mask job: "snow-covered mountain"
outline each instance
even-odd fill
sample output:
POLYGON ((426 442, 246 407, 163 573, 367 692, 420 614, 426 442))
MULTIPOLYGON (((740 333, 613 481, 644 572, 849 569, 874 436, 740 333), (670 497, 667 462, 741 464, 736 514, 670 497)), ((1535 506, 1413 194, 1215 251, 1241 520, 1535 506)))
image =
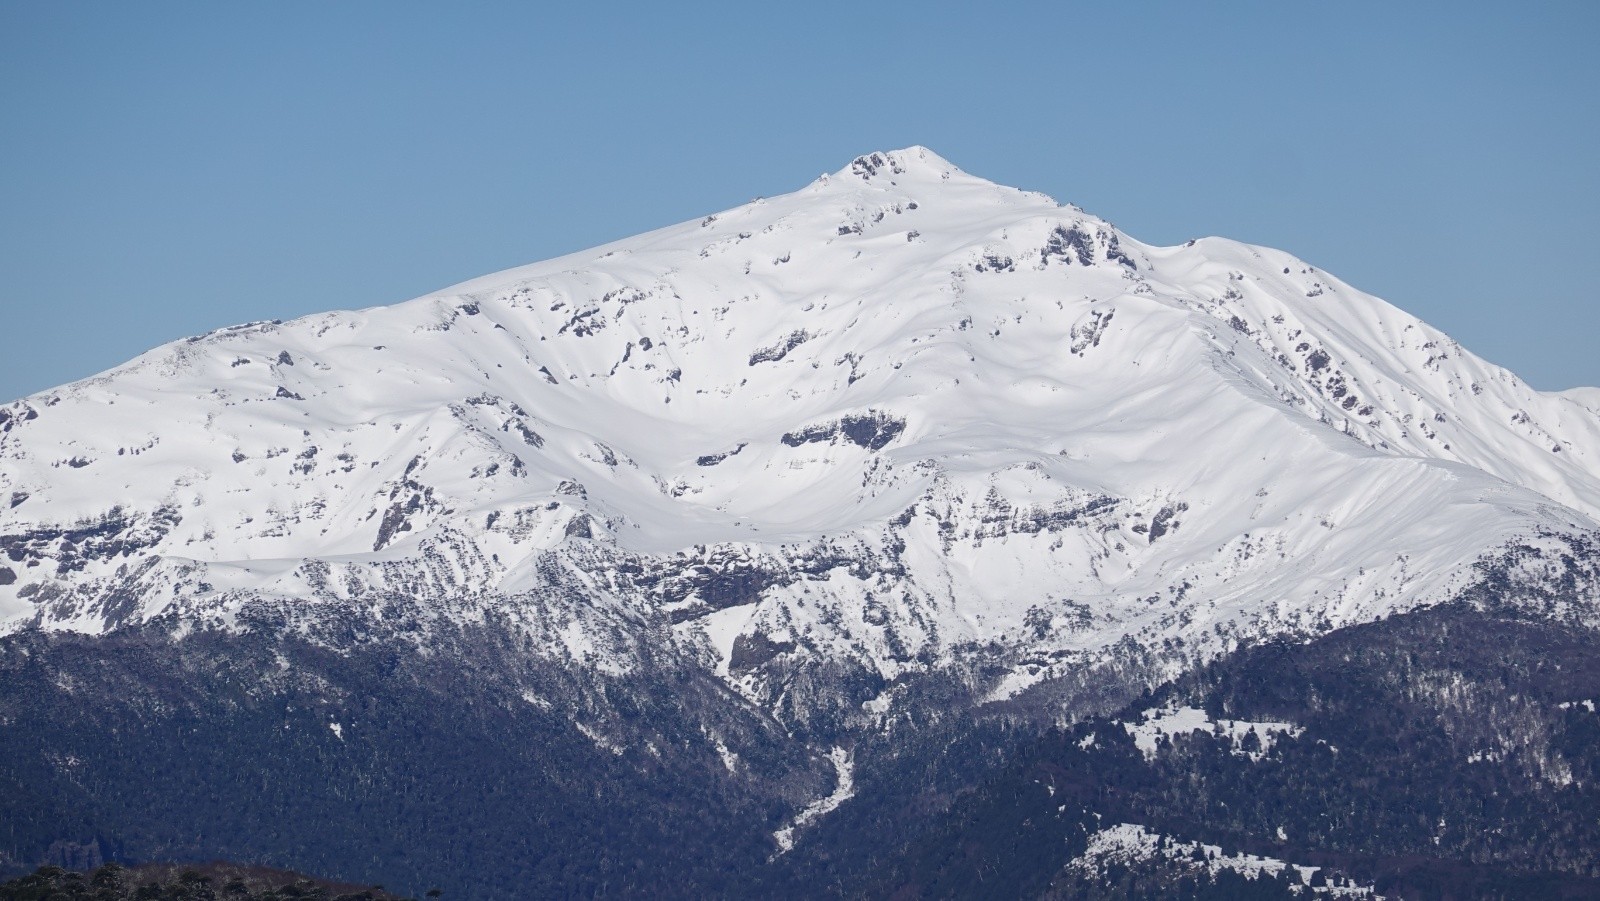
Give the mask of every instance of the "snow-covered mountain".
MULTIPOLYGON (((1540 393, 1411 316, 1283 252, 1210 237, 1170 248, 1145 245, 1080 209, 968 175, 926 148, 871 154, 794 192, 562 258, 489 276, 395 306, 239 326, 162 346, 112 371, 13 403, 0 414, 0 623, 97 633, 165 617, 180 629, 230 627, 269 614, 290 622, 387 621, 394 637, 424 645, 437 624, 504 616, 554 659, 612 674, 630 671, 644 642, 666 642, 781 718, 806 721, 809 701, 788 691, 796 670, 839 666, 883 681, 984 653, 1005 668, 987 691, 1000 698, 1126 647, 1192 661, 1261 634, 1317 632, 1455 598, 1508 552, 1530 585, 1555 576, 1568 538, 1600 527, 1600 412, 1590 392, 1540 393), (408 599, 404 623, 384 611, 396 596, 408 599)), ((850 708, 872 716, 894 706, 890 690, 850 708)))
POLYGON ((232 858, 423 887, 445 882, 472 896, 1027 896, 1078 885, 1109 898, 1138 892, 1200 883, 1319 890, 1299 861, 1342 866, 1354 885, 1443 885, 1409 872, 1419 854, 1472 885, 1593 886, 1600 662, 1600 392, 1540 393, 1407 314, 1283 253, 1215 238, 1149 247, 1079 209, 967 175, 925 148, 869 154, 795 192, 388 307, 233 327, 161 347, 115 370, 0 408, 0 820, 12 824, 0 871, 46 860, 232 858))

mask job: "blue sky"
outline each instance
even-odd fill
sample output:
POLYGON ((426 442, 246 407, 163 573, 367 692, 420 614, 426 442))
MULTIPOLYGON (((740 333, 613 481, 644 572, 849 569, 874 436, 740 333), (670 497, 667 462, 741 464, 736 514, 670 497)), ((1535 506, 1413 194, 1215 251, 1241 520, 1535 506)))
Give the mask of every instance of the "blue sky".
POLYGON ((1600 194, 1600 3, 1052 3, 1000 5, 880 2, 771 4, 537 4, 0 2, 0 402, 92 374, 165 341, 242 321, 396 302, 467 278, 593 245, 795 188, 864 152, 923 143, 973 173, 1081 205, 1143 240, 1167 244, 1213 233, 1283 248, 1436 324, 1474 351, 1548 389, 1600 384, 1596 279, 1600 194))

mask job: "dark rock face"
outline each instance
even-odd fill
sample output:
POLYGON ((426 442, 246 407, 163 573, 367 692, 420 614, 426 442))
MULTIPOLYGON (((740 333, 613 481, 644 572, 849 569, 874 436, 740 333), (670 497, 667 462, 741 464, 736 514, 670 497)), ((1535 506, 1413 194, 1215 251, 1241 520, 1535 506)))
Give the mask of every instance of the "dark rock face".
POLYGON ((839 420, 814 425, 783 435, 781 440, 785 445, 796 447, 811 443, 831 443, 842 440, 873 451, 881 450, 893 442, 905 429, 905 420, 877 410, 862 414, 855 414, 843 417, 839 420))
POLYGON ((1153 543, 1168 532, 1177 530, 1181 524, 1175 517, 1188 509, 1187 503, 1179 502, 1171 505, 1163 506, 1152 519, 1149 528, 1149 542, 1153 543))
POLYGON ((875 153, 857 158, 851 164, 851 172, 865 181, 869 181, 882 170, 886 169, 892 174, 903 174, 904 170, 898 160, 893 157, 880 153, 875 153))
POLYGON ((0 552, 10 561, 28 567, 38 566, 46 560, 54 559, 56 575, 81 571, 89 560, 132 558, 155 545, 183 519, 174 507, 163 507, 146 516, 132 516, 117 506, 95 520, 66 527, 42 527, 18 534, 0 535, 0 552))
POLYGON ((736 673, 745 672, 768 662, 782 654, 795 649, 796 645, 792 642, 780 642, 771 640, 765 634, 739 635, 734 642, 729 664, 730 671, 736 673))
POLYGON ((881 413, 872 413, 867 415, 857 416, 846 416, 840 422, 840 433, 851 442, 866 449, 875 451, 883 449, 902 433, 905 427, 903 420, 881 413))
POLYGON ((1095 265, 1097 257, 1107 262, 1114 262, 1130 269, 1136 269, 1136 263, 1121 250, 1119 241, 1115 233, 1103 228, 1098 228, 1092 233, 1079 223, 1070 227, 1058 226, 1053 229, 1041 251, 1041 263, 1048 265, 1051 261, 1086 266, 1095 265))
POLYGON ((696 461, 697 465, 704 467, 716 465, 727 459, 740 453, 747 445, 746 443, 740 443, 732 450, 715 454, 699 456, 696 461))
POLYGON ((591 519, 587 514, 579 514, 571 519, 565 527, 564 534, 569 537, 591 539, 595 537, 591 519))
POLYGON ((374 542, 373 551, 380 550, 389 544, 398 534, 412 529, 407 517, 422 509, 422 496, 413 493, 404 501, 396 501, 386 510, 374 542))
POLYGON ((775 362, 783 359, 791 351, 812 337, 809 333, 803 330, 796 330, 774 345, 758 350, 749 357, 748 365, 754 366, 764 362, 775 362))

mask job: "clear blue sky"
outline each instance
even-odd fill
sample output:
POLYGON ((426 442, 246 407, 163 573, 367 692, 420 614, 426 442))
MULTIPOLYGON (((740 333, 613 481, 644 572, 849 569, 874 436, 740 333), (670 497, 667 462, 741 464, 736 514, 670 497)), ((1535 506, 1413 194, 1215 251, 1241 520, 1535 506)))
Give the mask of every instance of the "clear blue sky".
POLYGON ((973 173, 1079 204, 1143 240, 1169 244, 1212 233, 1283 248, 1440 326, 1470 348, 1548 390, 1600 382, 1600 315, 1595 267, 1600 258, 1600 3, 1050 3, 999 5, 873 2, 627 4, 0 2, 0 402, 95 373, 165 341, 237 322, 399 301, 480 274, 583 248, 797 187, 867 151, 923 143, 973 173))

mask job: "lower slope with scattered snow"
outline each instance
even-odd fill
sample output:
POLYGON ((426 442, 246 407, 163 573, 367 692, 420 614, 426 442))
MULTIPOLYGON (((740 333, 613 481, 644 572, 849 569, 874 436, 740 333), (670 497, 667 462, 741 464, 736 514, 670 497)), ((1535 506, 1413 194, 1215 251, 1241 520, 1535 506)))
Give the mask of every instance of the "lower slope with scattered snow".
POLYGON ((1274 642, 1219 658, 1125 705, 1040 737, 1019 739, 969 723, 979 737, 944 743, 944 757, 963 747, 969 760, 1009 743, 1006 759, 966 779, 934 776, 930 793, 953 792, 948 808, 927 817, 910 814, 927 796, 908 802, 874 784, 862 784, 857 808, 837 811, 835 844, 817 850, 811 864, 824 870, 841 845, 870 842, 881 831, 900 839, 873 867, 866 894, 932 897, 1156 898, 1301 897, 1331 893, 1404 897, 1590 897, 1600 888, 1600 830, 1590 813, 1600 799, 1600 719, 1583 703, 1600 685, 1597 631, 1530 615, 1485 596, 1337 630, 1307 642, 1274 642))

